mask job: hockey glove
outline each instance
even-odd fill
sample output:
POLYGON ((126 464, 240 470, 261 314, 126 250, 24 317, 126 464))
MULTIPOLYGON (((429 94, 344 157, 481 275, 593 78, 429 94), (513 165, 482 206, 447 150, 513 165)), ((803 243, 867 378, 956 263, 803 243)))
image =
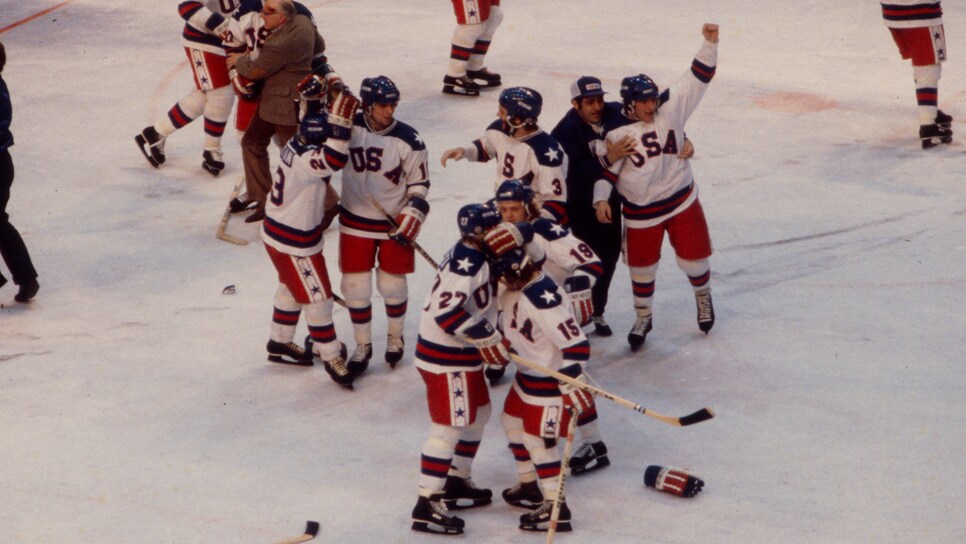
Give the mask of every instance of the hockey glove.
POLYGON ((532 241, 534 236, 533 224, 525 222, 514 223, 504 222, 494 227, 484 235, 483 241, 486 248, 491 254, 498 257, 513 249, 518 248, 532 241))
POLYGON ((425 220, 430 208, 429 203, 424 199, 418 196, 413 196, 406 205, 396 217, 395 220, 398 226, 394 231, 389 234, 391 238, 401 244, 410 244, 417 236, 421 226, 425 220))
MULTIPOLYGON (((565 409, 572 410, 575 416, 579 416, 593 406, 593 395, 579 386, 566 382, 561 381, 559 385, 565 409)), ((586 377, 582 372, 580 365, 573 364, 560 369, 561 373, 571 376, 580 383, 586 383, 586 377)))
POLYGON ((256 95, 255 86, 253 81, 238 74, 236 70, 233 67, 229 72, 229 76, 232 83, 233 89, 238 96, 247 100, 253 100, 256 95))
POLYGON ((323 93, 327 91, 327 84, 326 80, 311 74, 301 80, 297 85, 297 89, 306 100, 318 100, 323 93))
POLYGON ((591 322, 593 314, 593 306, 591 286, 589 277, 581 275, 569 277, 564 283, 565 290, 569 293, 574 315, 580 326, 585 326, 591 322))
POLYGON ((485 365, 484 375, 491 385, 495 385, 504 375, 506 370, 506 366, 502 365, 485 365))
POLYGON ((474 344, 479 351, 485 364, 499 366, 506 366, 510 361, 510 342, 498 332, 494 331, 492 335, 478 340, 474 340, 474 344))
POLYGON ((206 21, 205 25, 211 32, 213 34, 219 37, 223 41, 227 41, 230 21, 220 14, 214 12, 206 21))
POLYGON ((354 117, 359 107, 360 103, 359 99, 347 91, 343 91, 337 95, 335 99, 330 103, 330 113, 328 119, 330 125, 333 130, 331 136, 336 139, 348 139, 351 135, 351 130, 354 117))
POLYGON ((669 467, 663 467, 655 465, 651 465, 646 470, 644 476, 644 481, 645 485, 670 494, 685 497, 692 497, 702 490, 704 484, 703 480, 691 474, 685 470, 669 467))

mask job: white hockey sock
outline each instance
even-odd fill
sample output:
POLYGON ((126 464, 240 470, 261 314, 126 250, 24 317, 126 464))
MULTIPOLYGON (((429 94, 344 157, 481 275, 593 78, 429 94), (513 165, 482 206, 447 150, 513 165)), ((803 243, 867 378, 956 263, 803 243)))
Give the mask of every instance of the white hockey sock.
POLYGON ((367 271, 358 273, 346 273, 342 275, 341 287, 351 318, 355 340, 358 345, 371 343, 371 326, 372 310, 371 306, 372 288, 371 273, 367 271))
POLYGON ((277 342, 287 343, 293 340, 297 323, 302 305, 296 302, 288 288, 283 284, 279 284, 274 299, 274 306, 273 315, 270 333, 270 339, 277 342))
POLYGON ((485 30, 485 24, 467 24, 465 25, 457 25, 454 31, 452 39, 450 59, 447 70, 447 76, 460 77, 466 75, 467 63, 472 56, 476 42, 485 30))
POLYGON ((913 69, 916 88, 918 109, 920 121, 920 125, 927 125, 934 124, 938 109, 938 83, 941 76, 941 64, 934 64, 926 66, 914 66, 913 69))
POLYGON ((502 22, 504 16, 501 6, 491 6, 489 18, 483 23, 484 29, 474 45, 474 52, 467 63, 466 70, 479 70, 483 68, 484 60, 489 45, 492 40, 496 30, 502 22))

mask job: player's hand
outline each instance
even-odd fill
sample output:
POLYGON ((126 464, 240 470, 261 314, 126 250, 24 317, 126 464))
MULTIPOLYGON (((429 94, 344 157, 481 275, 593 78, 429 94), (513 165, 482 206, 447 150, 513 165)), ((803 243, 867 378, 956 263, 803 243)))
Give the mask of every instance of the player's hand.
POLYGON ((510 362, 510 343, 505 337, 496 330, 491 336, 476 341, 475 344, 481 355, 484 363, 489 365, 504 366, 510 362))
POLYGON ((410 244, 418 236, 421 226, 425 220, 430 208, 429 203, 424 199, 417 196, 413 196, 395 219, 398 226, 394 231, 390 233, 390 237, 399 243, 406 244, 410 244))
POLYGON ((533 240, 534 236, 534 232, 533 225, 528 222, 515 223, 503 222, 489 230, 484 236, 483 243, 487 250, 493 255, 498 257, 513 249, 523 246, 533 240))
POLYGON ((589 276, 577 275, 566 279, 564 285, 566 292, 569 294, 575 318, 581 327, 590 323, 593 315, 593 308, 592 293, 589 276))
POLYGON ((684 159, 691 159, 694 155, 695 151, 694 147, 692 143, 689 139, 685 137, 684 142, 682 148, 679 153, 679 158, 684 159))
POLYGON ((300 81, 297 85, 297 89, 302 96, 309 100, 315 100, 319 98, 322 93, 326 92, 327 88, 327 83, 325 79, 319 78, 313 74, 309 74, 300 81))
POLYGON ((718 43, 719 25, 711 23, 705 23, 702 28, 702 33, 704 37, 708 42, 713 43, 718 43))
POLYGON ((239 96, 248 100, 254 99, 255 94, 253 82, 247 78, 240 76, 234 68, 229 70, 229 76, 235 93, 239 96))
POLYGON ((636 145, 635 141, 630 135, 626 135, 615 142, 605 140, 605 142, 607 149, 606 157, 609 164, 612 164, 618 160, 634 153, 636 145))
POLYGON ((360 100, 349 92, 340 92, 331 103, 329 119, 330 124, 334 124, 347 129, 351 129, 353 120, 357 111, 360 106, 360 100))
POLYGON ((595 203, 596 216, 599 222, 606 224, 610 224, 612 221, 612 212, 610 204, 607 201, 603 200, 595 203))
MULTIPOLYGON (((566 382, 561 381, 559 386, 563 400, 564 407, 573 411, 574 416, 579 416, 587 410, 593 405, 593 396, 592 394, 576 385, 566 382)), ((581 373, 575 379, 582 384, 586 382, 585 375, 581 373)))
POLYGON ((455 160, 459 160, 463 159, 465 152, 464 148, 454 148, 444 151, 441 157, 441 163, 444 168, 447 161, 451 159, 455 160))

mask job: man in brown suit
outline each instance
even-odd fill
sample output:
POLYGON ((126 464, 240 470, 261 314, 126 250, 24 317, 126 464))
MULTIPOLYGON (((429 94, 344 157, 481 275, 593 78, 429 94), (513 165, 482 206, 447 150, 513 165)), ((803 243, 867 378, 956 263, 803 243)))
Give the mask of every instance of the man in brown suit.
POLYGON ((293 0, 265 0, 262 11, 264 28, 272 32, 254 60, 249 53, 228 55, 228 65, 248 79, 264 81, 257 111, 242 139, 242 151, 248 198, 258 203, 255 211, 245 222, 253 222, 263 219, 265 202, 272 184, 268 153, 268 148, 273 135, 277 134, 281 141, 286 142, 296 133, 298 126, 299 93, 296 85, 311 72, 311 62, 316 42, 317 31, 308 17, 297 14, 293 0))

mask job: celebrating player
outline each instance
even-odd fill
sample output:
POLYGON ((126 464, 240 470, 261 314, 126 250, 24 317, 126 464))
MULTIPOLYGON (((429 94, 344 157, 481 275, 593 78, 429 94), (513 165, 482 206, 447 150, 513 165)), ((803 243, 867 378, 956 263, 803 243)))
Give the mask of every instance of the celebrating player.
POLYGON ((309 364, 313 356, 292 341, 301 310, 305 310, 313 353, 323 361, 327 371, 336 383, 350 388, 353 377, 345 364, 346 346, 338 341, 332 319, 333 296, 323 253, 324 198, 332 174, 345 166, 352 119, 358 106, 358 99, 345 92, 333 102, 332 113, 307 115, 302 121, 297 133, 282 150, 277 175, 266 203, 266 217, 263 224, 262 237, 269 255, 278 272, 279 285, 275 295, 271 333, 267 348, 270 361, 309 364))
POLYGON ((425 144, 414 128, 393 118, 400 99, 400 92, 392 80, 384 75, 363 79, 360 91, 362 110, 356 117, 349 146, 350 166, 343 171, 340 217, 340 266, 342 273, 341 287, 353 325, 356 347, 349 363, 350 370, 357 376, 366 369, 372 354, 371 322, 372 270, 376 269, 376 287, 384 299, 388 331, 385 358, 392 368, 402 359, 404 350, 404 320, 408 303, 407 274, 414 272, 414 251, 412 246, 429 211, 426 197, 430 185, 425 144), (374 201, 393 217, 398 226, 394 227, 374 201))
POLYGON ((493 158, 497 159, 497 176, 494 189, 507 179, 521 179, 533 188, 537 205, 545 216, 566 225, 565 201, 567 197, 565 183, 567 164, 567 156, 555 139, 538 126, 537 121, 542 109, 542 96, 536 91, 526 87, 511 87, 502 91, 499 98, 498 119, 487 128, 483 137, 474 141, 468 146, 446 150, 441 157, 441 164, 445 167, 448 160, 466 159, 471 161, 486 162, 493 158))
POLYGON ((478 96, 481 86, 488 87, 496 87, 502 84, 500 74, 491 72, 482 65, 496 29, 502 21, 503 15, 499 0, 452 0, 457 22, 452 39, 451 53, 443 88, 443 93, 467 96, 478 96))
POLYGON ((216 177, 224 168, 221 140, 231 110, 234 97, 226 64, 226 54, 221 41, 226 37, 229 25, 228 17, 238 6, 238 0, 187 0, 179 4, 179 13, 186 23, 183 32, 183 44, 194 76, 195 90, 178 101, 160 121, 143 129, 134 139, 149 163, 156 168, 165 162, 165 141, 168 136, 203 114, 205 138, 202 167, 216 177))
POLYGON ((623 78, 621 90, 624 106, 639 121, 607 132, 606 141, 614 143, 629 135, 639 145, 634 153, 614 162, 596 183, 593 198, 598 219, 605 224, 615 219, 608 200, 615 186, 622 198, 627 262, 630 269, 634 302, 637 318, 627 338, 633 351, 642 346, 652 326, 652 298, 662 242, 666 231, 677 256, 678 265, 688 277, 695 292, 698 327, 707 334, 715 323, 711 295, 709 258, 712 252, 708 229, 689 161, 678 155, 684 144, 684 125, 701 100, 715 71, 717 57, 718 25, 706 23, 701 29, 705 39, 694 59, 689 72, 670 89, 667 101, 660 104, 658 86, 644 74, 623 78))
POLYGON ((436 278, 422 311, 416 350, 416 366, 425 383, 431 424, 429 437, 422 447, 418 501, 412 513, 412 530, 451 535, 462 534, 465 521, 449 513, 449 508, 464 508, 489 504, 493 498, 491 490, 477 488, 470 477, 473 460, 479 448, 484 426, 491 413, 489 394, 483 373, 483 364, 504 365, 510 361, 507 344, 502 335, 493 325, 495 312, 493 284, 482 246, 482 235, 500 221, 495 210, 479 204, 470 204, 461 208, 456 218, 462 239, 448 251, 439 267, 436 278))

